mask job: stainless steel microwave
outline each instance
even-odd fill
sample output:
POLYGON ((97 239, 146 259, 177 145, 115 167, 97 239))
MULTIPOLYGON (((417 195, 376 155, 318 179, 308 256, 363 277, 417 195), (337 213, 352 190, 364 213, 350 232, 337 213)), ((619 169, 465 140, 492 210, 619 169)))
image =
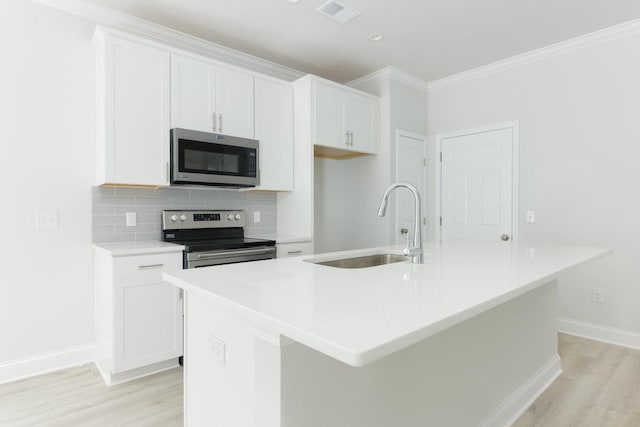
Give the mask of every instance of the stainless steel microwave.
POLYGON ((212 133, 175 128, 171 132, 171 185, 205 185, 241 188, 259 186, 259 142, 255 140, 212 133))

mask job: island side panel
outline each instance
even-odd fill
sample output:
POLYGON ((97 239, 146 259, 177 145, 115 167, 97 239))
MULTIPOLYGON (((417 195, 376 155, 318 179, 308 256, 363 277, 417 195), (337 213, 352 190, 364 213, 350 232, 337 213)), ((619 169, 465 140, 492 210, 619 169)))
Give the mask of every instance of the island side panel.
POLYGON ((254 366, 255 336, 250 333, 248 323, 242 318, 191 292, 185 292, 186 303, 185 322, 185 427, 215 426, 246 427, 254 425, 254 395, 255 389, 254 366))
POLYGON ((351 367, 302 345, 289 346, 282 350, 282 427, 389 427, 505 425, 532 398, 560 373, 557 345, 557 282, 553 281, 412 346, 362 368, 351 367), (538 382, 533 384, 528 381, 535 378, 538 382))

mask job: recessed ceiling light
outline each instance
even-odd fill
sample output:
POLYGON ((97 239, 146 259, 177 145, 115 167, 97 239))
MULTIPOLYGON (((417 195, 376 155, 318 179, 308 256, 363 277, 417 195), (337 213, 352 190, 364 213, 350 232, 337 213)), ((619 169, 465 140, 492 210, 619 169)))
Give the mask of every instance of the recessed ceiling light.
POLYGON ((369 40, 374 42, 381 41, 384 37, 385 36, 381 33, 371 33, 369 36, 369 40))

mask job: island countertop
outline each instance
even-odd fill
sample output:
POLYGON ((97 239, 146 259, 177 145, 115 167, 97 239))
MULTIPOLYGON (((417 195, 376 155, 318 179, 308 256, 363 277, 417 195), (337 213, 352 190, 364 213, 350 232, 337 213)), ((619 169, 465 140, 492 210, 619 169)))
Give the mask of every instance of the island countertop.
POLYGON ((177 271, 163 273, 164 279, 185 290, 207 298, 221 307, 245 317, 252 325, 269 333, 282 335, 352 366, 363 366, 404 348, 554 280, 564 271, 611 253, 611 249, 575 246, 459 241, 425 245, 425 264, 398 263, 359 269, 342 269, 308 262, 360 256, 375 253, 401 253, 402 247, 385 247, 177 271))

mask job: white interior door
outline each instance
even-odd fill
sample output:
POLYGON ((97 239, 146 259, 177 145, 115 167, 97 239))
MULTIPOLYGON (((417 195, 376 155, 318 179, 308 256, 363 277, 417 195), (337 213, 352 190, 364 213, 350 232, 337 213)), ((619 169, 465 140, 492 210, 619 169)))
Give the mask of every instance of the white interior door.
POLYGON ((441 139, 441 240, 479 240, 506 241, 513 239, 514 225, 513 211, 514 203, 514 169, 513 158, 516 127, 503 127, 490 130, 485 130, 441 139))
MULTIPOLYGON (((407 182, 414 185, 418 190, 422 198, 423 205, 425 198, 424 189, 424 180, 425 160, 424 151, 426 138, 423 136, 409 133, 402 131, 398 131, 396 139, 396 176, 395 182, 407 182)), ((394 192, 396 199, 396 215, 395 228, 394 232, 396 244, 402 244, 406 243, 407 235, 400 232, 404 227, 412 237, 415 224, 415 207, 413 195, 405 189, 401 188, 394 192)), ((424 205, 422 211, 424 219, 424 205)))

